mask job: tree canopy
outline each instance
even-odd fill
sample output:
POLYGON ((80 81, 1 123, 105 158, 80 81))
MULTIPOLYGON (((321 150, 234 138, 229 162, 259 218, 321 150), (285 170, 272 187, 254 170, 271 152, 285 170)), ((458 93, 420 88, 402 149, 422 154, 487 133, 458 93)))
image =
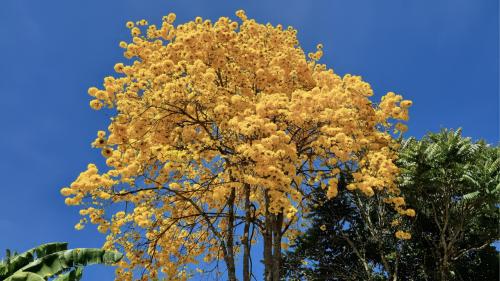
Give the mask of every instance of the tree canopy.
MULTIPOLYGON (((412 138, 404 142, 399 161, 402 168, 401 185, 410 204, 419 211, 413 232, 417 238, 415 244, 423 261, 419 265, 423 275, 439 280, 472 280, 482 273, 471 275, 462 273, 467 272, 468 263, 484 263, 485 268, 488 260, 481 261, 477 259, 493 249, 492 243, 499 239, 498 228, 499 214, 497 205, 500 200, 500 151, 498 146, 493 147, 481 141, 473 142, 470 138, 462 137, 461 130, 444 130, 439 133, 430 133, 419 142, 412 138)), ((496 274, 488 276, 496 279, 498 275, 498 266, 492 266, 497 268, 496 274)))
MULTIPOLYGON (((280 280, 282 244, 298 235, 301 217, 308 212, 307 203, 313 190, 319 187, 325 189, 328 199, 337 196, 340 170, 348 167, 354 179, 345 188, 371 197, 380 190, 396 195, 400 192, 395 184, 398 169, 394 162, 397 146, 392 133, 404 131, 407 127, 398 121, 406 121, 411 102, 392 92, 386 94, 378 104, 369 100, 373 93, 371 87, 358 76, 348 75, 341 77, 317 61, 323 56, 322 45, 318 45, 316 51, 306 55, 300 46, 294 28, 257 23, 238 10, 238 22, 223 16, 215 22, 198 17, 193 21, 174 26, 175 14, 166 15, 160 25, 149 24, 144 20, 126 23, 132 34, 132 42, 121 42, 127 62, 115 64, 117 75, 106 77, 101 88, 91 87, 88 92, 94 98, 89 104, 93 109, 112 108, 113 116, 107 130, 99 131, 92 145, 101 150, 108 167, 103 173, 93 163, 69 186, 61 190, 68 205, 80 205, 83 218, 77 229, 90 220, 103 233, 108 233, 105 248, 120 248, 126 252, 126 261, 121 261, 117 276, 118 280, 131 280, 134 268, 144 268, 142 279, 154 279, 161 275, 168 280, 186 280, 190 274, 185 265, 224 260, 229 280, 236 280, 235 256, 243 251, 243 280, 248 281, 251 275, 250 248, 258 237, 262 237, 264 245, 265 280, 280 280)), ((403 215, 413 212, 404 208, 404 199, 396 196, 390 203, 403 215)))
MULTIPOLYGON (((498 280, 499 255, 492 243, 498 240, 498 206, 500 191, 500 160, 499 147, 486 144, 482 141, 474 142, 469 138, 463 137, 460 129, 428 134, 420 140, 412 138, 402 141, 397 162, 401 172, 398 183, 407 204, 415 210, 415 216, 409 220, 403 220, 379 202, 384 201, 383 194, 371 198, 357 197, 351 193, 345 193, 321 205, 314 205, 310 217, 313 221, 311 227, 297 239, 292 251, 287 252, 283 272, 291 280, 437 280, 498 280), (389 233, 395 231, 393 224, 408 229, 412 236, 410 240, 395 240, 389 233)), ((319 190, 315 197, 323 197, 325 193, 319 190)))

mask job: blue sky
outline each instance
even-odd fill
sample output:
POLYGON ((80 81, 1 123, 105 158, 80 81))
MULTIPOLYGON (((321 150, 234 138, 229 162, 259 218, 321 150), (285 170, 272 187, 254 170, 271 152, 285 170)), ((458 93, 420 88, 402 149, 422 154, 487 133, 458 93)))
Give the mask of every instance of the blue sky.
MULTIPOLYGON (((0 7, 0 52, 3 56, 0 62, 0 125, 2 129, 0 140, 0 175, 2 179, 0 202, 0 250, 7 248, 23 250, 48 241, 69 241, 71 247, 100 247, 104 238, 91 227, 79 232, 72 228, 79 218, 77 209, 65 207, 59 189, 68 184, 91 162, 102 163, 99 151, 89 148, 97 130, 106 128, 110 113, 91 111, 86 88, 101 83, 103 77, 113 73, 113 65, 122 59, 118 42, 128 38, 128 32, 124 25, 127 20, 147 19, 154 23, 170 12, 177 13, 178 23, 190 20, 197 16, 213 19, 223 16, 234 16, 235 11, 242 8, 259 21, 293 26, 298 29, 301 45, 310 52, 318 42, 325 44, 323 62, 340 74, 353 73, 361 76, 373 86, 377 99, 388 91, 394 91, 415 102, 410 112, 409 135, 419 137, 427 132, 449 127, 464 127, 464 135, 494 143, 499 142, 499 13, 498 0, 389 0, 241 1, 220 0, 200 1, 132 0, 80 1, 54 0, 2 0, 0 7)), ((84 280, 112 280, 112 269, 96 266, 86 270, 84 280)))

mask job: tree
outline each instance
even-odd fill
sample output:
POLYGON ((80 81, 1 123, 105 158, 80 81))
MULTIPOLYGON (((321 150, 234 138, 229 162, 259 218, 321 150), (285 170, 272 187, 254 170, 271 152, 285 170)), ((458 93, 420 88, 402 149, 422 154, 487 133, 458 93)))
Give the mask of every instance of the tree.
MULTIPOLYGON (((498 207, 500 184, 499 148, 490 146, 481 141, 475 143, 461 136, 461 130, 444 130, 436 134, 430 133, 421 140, 411 138, 402 142, 397 163, 401 172, 398 184, 408 205, 415 209, 414 218, 404 221, 390 208, 373 208, 385 200, 384 195, 357 199, 353 193, 344 193, 338 197, 312 208, 312 226, 297 239, 292 251, 287 253, 283 272, 291 280, 378 280, 410 280, 414 281, 435 280, 497 280, 499 259, 498 252, 491 244, 498 239, 498 207), (401 223, 411 234, 411 240, 396 240, 390 233, 396 231, 391 225, 401 223), (309 265, 303 265, 303 261, 309 261, 309 265), (345 238, 352 240, 351 245, 345 238)), ((324 196, 324 192, 319 192, 316 197, 324 196)))
MULTIPOLYGON (((498 147, 492 147, 481 141, 475 143, 461 135, 461 129, 456 130, 444 130, 436 134, 429 134, 420 141, 411 138, 404 143, 400 156, 402 185, 409 204, 417 209, 417 218, 413 229, 416 236, 415 245, 421 250, 420 254, 426 261, 422 265, 427 277, 436 280, 467 280, 472 276, 462 274, 470 270, 474 263, 482 263, 480 256, 487 263, 491 259, 492 243, 499 239, 498 230, 499 217, 497 204, 500 198, 500 151, 498 147)), ((498 266, 492 266, 497 270, 490 271, 489 280, 496 280, 498 276, 498 266)), ((473 275, 473 279, 485 272, 481 265, 480 272, 473 275)))
POLYGON ((305 204, 309 199, 311 190, 319 186, 325 188, 329 197, 336 196, 340 167, 350 167, 356 179, 348 186, 349 190, 359 190, 369 196, 377 189, 398 193, 394 181, 396 174, 394 142, 391 133, 393 129, 404 130, 406 126, 394 121, 407 119, 410 102, 393 93, 388 93, 377 106, 368 99, 373 94, 370 85, 357 76, 347 75, 341 77, 317 62, 323 54, 321 43, 308 59, 300 47, 294 28, 259 24, 238 10, 241 23, 222 17, 214 23, 197 17, 194 21, 174 26, 175 13, 164 17, 161 26, 150 25, 144 20, 127 23, 133 37, 131 43, 121 42, 125 57, 131 60, 129 64, 119 63, 114 67, 119 77, 105 77, 102 89, 90 87, 91 107, 98 110, 107 105, 115 110, 108 132, 100 131, 93 145, 102 150, 109 170, 101 174, 93 163, 70 186, 61 190, 68 205, 82 205, 81 214, 85 216, 76 228, 81 228, 86 221, 97 224, 100 231, 108 234, 106 248, 116 247, 125 250, 128 263, 122 263, 117 278, 131 281, 133 268, 145 268, 141 277, 154 279, 161 276, 168 280, 185 280, 189 275, 187 265, 203 261, 207 263, 224 260, 229 280, 236 281, 235 256, 243 251, 243 281, 249 281, 251 276, 251 247, 258 235, 263 238, 264 248, 265 281, 278 281, 280 277, 282 244, 296 235, 302 215, 308 211, 305 204))
POLYGON ((44 281, 50 279, 56 281, 77 281, 81 279, 84 266, 95 264, 103 264, 112 265, 120 261, 123 255, 121 253, 92 248, 67 249, 68 243, 49 243, 38 246, 21 254, 11 255, 10 250, 7 250, 6 258, 0 262, 0 280, 11 281, 44 281))
MULTIPOLYGON (((311 223, 306 232, 294 241, 292 250, 286 253, 282 276, 284 280, 320 280, 324 281, 353 280, 399 280, 400 270, 400 264, 407 250, 406 240, 412 236, 402 229, 409 229, 407 217, 414 217, 415 211, 401 208, 404 202, 401 197, 392 195, 382 192, 377 192, 373 197, 366 197, 356 193, 341 192, 338 197, 325 201, 326 195, 325 190, 319 189, 313 194, 317 202, 313 202, 311 207, 312 211, 310 215, 311 223), (399 212, 386 202, 398 202, 399 212)), ((338 191, 344 191, 349 182, 351 171, 343 171, 338 191)))

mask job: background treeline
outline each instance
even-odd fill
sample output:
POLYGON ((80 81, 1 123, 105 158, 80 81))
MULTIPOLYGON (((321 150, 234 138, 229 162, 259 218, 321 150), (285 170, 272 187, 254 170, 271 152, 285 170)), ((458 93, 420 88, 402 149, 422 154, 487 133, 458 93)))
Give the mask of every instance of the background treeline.
MULTIPOLYGON (((500 151, 498 146, 491 146, 482 141, 474 142, 469 138, 462 137, 460 130, 444 130, 436 134, 430 133, 420 140, 410 139, 402 141, 398 161, 401 172, 399 185, 407 205, 416 211, 415 217, 403 219, 391 205, 383 202, 390 195, 381 193, 369 198, 356 193, 346 192, 345 188, 351 179, 349 171, 344 171, 339 186, 339 196, 322 204, 311 204, 310 226, 306 232, 295 241, 295 246, 286 254, 283 271, 286 280, 425 280, 499 280, 499 253, 492 244, 499 239, 499 216, 498 207, 500 188, 500 151), (399 230, 410 231, 412 239, 397 239, 394 233, 399 230)), ((323 202, 326 195, 324 190, 319 189, 314 194, 318 202, 323 202)))

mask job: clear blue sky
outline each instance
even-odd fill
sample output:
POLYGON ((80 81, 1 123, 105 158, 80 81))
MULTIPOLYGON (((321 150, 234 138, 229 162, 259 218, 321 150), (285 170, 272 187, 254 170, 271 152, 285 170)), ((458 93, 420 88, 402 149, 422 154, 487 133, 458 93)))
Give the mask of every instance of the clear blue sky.
MULTIPOLYGON (((79 218, 77 209, 65 206, 58 190, 68 184, 91 162, 102 163, 99 151, 89 148, 97 130, 105 128, 110 113, 92 111, 88 105, 87 87, 101 83, 103 77, 113 73, 113 65, 121 59, 120 40, 128 39, 128 32, 124 25, 127 20, 147 19, 155 23, 171 11, 177 13, 179 23, 199 16, 215 19, 221 16, 233 16, 236 10, 242 8, 259 21, 291 25, 298 29, 302 46, 309 51, 319 42, 323 43, 325 54, 323 61, 340 74, 351 73, 363 76, 375 89, 377 99, 388 91, 394 91, 415 102, 411 111, 408 135, 420 137, 428 131, 436 131, 441 128, 462 126, 465 134, 475 139, 482 138, 493 144, 499 142, 499 47, 498 0, 376 0, 272 1, 266 0, 234 1, 100 0, 71 1, 65 0, 2 0, 0 7, 0 109, 0 125, 2 129, 0 140, 0 175, 2 179, 0 202, 0 251, 8 247, 20 251, 48 241, 68 241, 72 247, 100 247, 104 238, 91 227, 79 232, 72 228, 79 218)), ((112 270, 98 266, 87 269, 84 280, 112 280, 112 270)))

